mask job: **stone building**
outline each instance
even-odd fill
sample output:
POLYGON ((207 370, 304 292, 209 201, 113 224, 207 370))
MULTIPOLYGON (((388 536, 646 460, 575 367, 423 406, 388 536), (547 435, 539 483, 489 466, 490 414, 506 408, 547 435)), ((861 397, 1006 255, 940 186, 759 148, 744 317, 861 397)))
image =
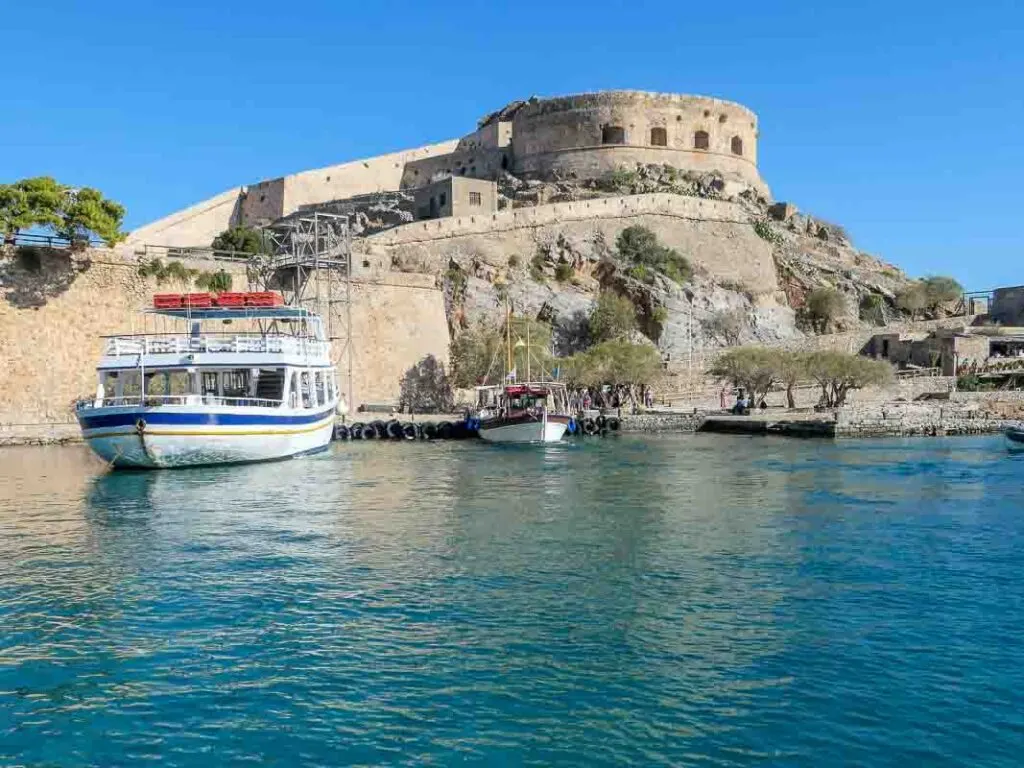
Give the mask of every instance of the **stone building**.
POLYGON ((955 376, 963 366, 984 365, 991 355, 991 339, 986 335, 973 332, 967 327, 956 328, 940 328, 926 334, 883 333, 875 335, 862 350, 862 354, 892 362, 898 369, 917 368, 939 368, 943 376, 955 376))
POLYGON ((991 320, 1001 325, 1019 327, 1024 326, 1024 286, 997 288, 992 293, 992 303, 990 309, 991 320))
POLYGON ((449 176, 414 190, 414 203, 417 220, 433 219, 454 216, 467 216, 484 213, 489 214, 497 211, 497 186, 495 182, 481 179, 449 176))
POLYGON ((308 171, 239 187, 135 230, 129 237, 129 243, 175 246, 208 246, 214 237, 229 226, 265 224, 303 208, 347 200, 362 195, 404 190, 412 192, 452 177, 495 181, 505 170, 526 179, 595 178, 639 164, 656 164, 699 173, 715 172, 768 198, 769 192, 757 169, 757 116, 739 104, 707 97, 632 91, 610 91, 514 102, 482 118, 475 130, 459 139, 308 171))

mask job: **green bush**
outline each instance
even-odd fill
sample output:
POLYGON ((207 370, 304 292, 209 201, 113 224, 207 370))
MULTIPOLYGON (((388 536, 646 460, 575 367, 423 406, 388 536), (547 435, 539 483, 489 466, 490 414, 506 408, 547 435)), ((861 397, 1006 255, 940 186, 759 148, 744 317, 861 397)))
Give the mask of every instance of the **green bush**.
POLYGON ((782 243, 782 235, 776 232, 770 224, 767 219, 759 219, 754 222, 753 228, 756 234, 763 239, 774 245, 778 245, 782 243))
POLYGON ((532 264, 530 270, 530 277, 536 282, 542 284, 546 283, 546 276, 542 269, 535 264, 532 264))
POLYGON ((837 320, 844 315, 846 308, 846 301, 842 294, 834 288, 822 287, 812 290, 807 296, 804 311, 806 317, 816 332, 821 333, 827 332, 830 326, 837 320))
MULTIPOLYGON (((617 239, 617 250, 621 259, 629 264, 659 271, 671 280, 680 284, 689 280, 692 275, 692 268, 688 260, 673 249, 661 245, 652 231, 644 227, 637 225, 622 230, 617 239)), ((645 282, 650 283, 652 279, 637 277, 630 269, 630 275, 645 282)))
POLYGON ((517 254, 513 254, 508 257, 508 262, 507 260, 508 267, 513 269, 518 267, 520 264, 520 258, 517 254))
POLYGON ((252 254, 268 253, 270 249, 262 231, 250 227, 238 226, 225 230, 215 237, 210 245, 216 251, 252 254))
POLYGON ((885 299, 879 294, 871 293, 863 296, 859 305, 859 316, 862 321, 873 323, 880 325, 884 324, 884 311, 885 299))
POLYGON ((601 293, 589 316, 589 334, 592 341, 598 343, 614 339, 627 338, 637 329, 637 317, 635 305, 627 297, 621 296, 610 291, 606 291, 601 293))
POLYGON ((554 275, 556 280, 561 283, 570 280, 574 274, 574 269, 572 265, 567 263, 560 263, 556 265, 554 275))

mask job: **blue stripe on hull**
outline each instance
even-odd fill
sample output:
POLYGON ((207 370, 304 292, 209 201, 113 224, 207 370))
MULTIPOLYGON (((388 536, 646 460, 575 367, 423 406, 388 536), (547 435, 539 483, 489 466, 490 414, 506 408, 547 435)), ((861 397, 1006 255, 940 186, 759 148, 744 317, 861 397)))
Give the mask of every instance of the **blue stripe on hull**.
POLYGON ((211 425, 240 426, 271 426, 312 424, 333 415, 333 409, 305 415, 286 415, 201 412, 177 412, 161 408, 154 408, 107 414, 91 415, 79 412, 78 419, 83 430, 127 426, 134 427, 138 419, 144 419, 148 425, 170 425, 207 426, 211 425))

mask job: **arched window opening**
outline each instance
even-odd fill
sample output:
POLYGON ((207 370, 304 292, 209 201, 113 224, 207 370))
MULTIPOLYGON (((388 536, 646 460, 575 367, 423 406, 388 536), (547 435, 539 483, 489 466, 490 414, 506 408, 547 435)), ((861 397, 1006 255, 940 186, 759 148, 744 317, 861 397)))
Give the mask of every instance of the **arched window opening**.
POLYGON ((707 131, 699 130, 694 133, 694 149, 706 150, 709 149, 709 135, 707 131))
POLYGON ((734 136, 731 140, 731 150, 733 154, 739 155, 743 155, 743 144, 742 139, 738 136, 734 136))
POLYGON ((625 131, 623 127, 619 126, 611 126, 609 125, 602 128, 602 144, 625 144, 625 131))
POLYGON ((658 146, 663 147, 667 146, 667 130, 663 127, 652 127, 650 133, 650 144, 653 146, 658 146))

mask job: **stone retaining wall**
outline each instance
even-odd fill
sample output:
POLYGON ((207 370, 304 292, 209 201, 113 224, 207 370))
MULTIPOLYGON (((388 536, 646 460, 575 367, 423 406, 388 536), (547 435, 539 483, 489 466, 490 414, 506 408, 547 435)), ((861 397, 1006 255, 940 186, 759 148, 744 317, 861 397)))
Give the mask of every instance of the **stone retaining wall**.
POLYGON ((997 433, 1007 425, 1007 420, 994 418, 978 404, 938 403, 888 403, 868 406, 850 406, 839 409, 836 420, 836 437, 892 437, 958 435, 997 433))
POLYGON ((695 433, 706 416, 705 412, 685 413, 653 413, 625 415, 621 418, 621 431, 628 433, 643 433, 674 432, 695 433))

